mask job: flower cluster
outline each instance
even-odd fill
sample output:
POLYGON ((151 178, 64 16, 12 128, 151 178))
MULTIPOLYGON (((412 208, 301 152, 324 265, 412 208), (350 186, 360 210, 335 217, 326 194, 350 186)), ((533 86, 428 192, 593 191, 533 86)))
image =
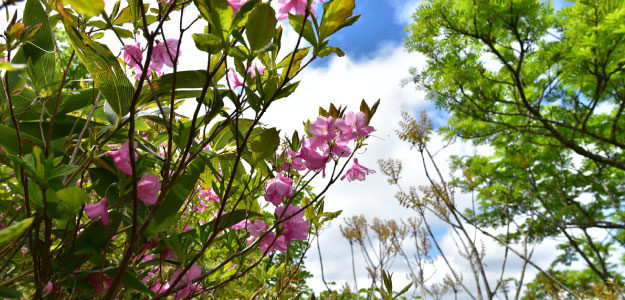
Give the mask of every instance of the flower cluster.
POLYGON ((179 288, 175 295, 175 299, 182 299, 186 298, 195 292, 202 293, 203 287, 198 283, 193 283, 193 280, 202 275, 202 267, 197 264, 193 264, 185 274, 181 274, 184 270, 181 268, 176 269, 172 274, 169 281, 162 283, 158 280, 157 274, 150 272, 143 278, 142 283, 146 284, 150 279, 155 281, 151 289, 154 293, 159 294, 163 293, 170 288, 175 280, 180 277, 177 284, 176 283, 175 288, 179 288))
MULTIPOLYGON (((275 211, 275 215, 278 220, 282 221, 281 226, 282 230, 280 234, 268 233, 260 240, 259 249, 262 253, 272 252, 276 250, 284 253, 292 240, 306 240, 308 236, 308 230, 310 225, 309 221, 304 219, 304 214, 302 208, 299 206, 288 205, 285 207, 276 207, 275 211)), ((247 230, 251 237, 247 242, 250 242, 267 232, 269 227, 267 223, 259 219, 247 225, 247 230)))
MULTIPOLYGON (((325 177, 326 164, 334 157, 347 157, 351 155, 352 151, 348 145, 350 141, 370 135, 375 128, 367 125, 367 116, 362 112, 353 113, 349 111, 344 118, 337 118, 320 116, 313 122, 308 125, 308 130, 312 137, 303 140, 303 145, 298 153, 290 149, 287 150, 287 158, 283 165, 278 171, 292 170, 302 171, 307 169, 313 171, 322 171, 325 177)), ((366 174, 374 173, 374 171, 366 168, 358 164, 357 159, 355 159, 354 164, 342 179, 347 178, 349 182, 355 179, 364 180, 366 174)))
MULTIPOLYGON (((147 205, 154 205, 158 199, 161 186, 158 175, 152 175, 148 173, 144 173, 137 184, 137 197, 147 205)), ((106 153, 108 156, 112 157, 114 162, 122 172, 128 175, 132 175, 132 169, 130 159, 130 149, 129 142, 126 142, 118 149, 114 151, 110 151, 106 153)), ((100 202, 93 204, 89 204, 85 206, 85 212, 88 217, 95 220, 99 217, 101 217, 103 225, 107 226, 109 221, 107 205, 107 198, 101 198, 100 202)), ((137 153, 133 151, 136 160, 138 157, 137 153)))
MULTIPOLYGON (((291 240, 306 240, 310 221, 304 220, 303 213, 295 214, 301 207, 294 206, 287 204, 286 209, 281 206, 283 200, 293 196, 292 179, 286 177, 279 173, 278 176, 268 181, 265 186, 265 190, 264 199, 276 206, 275 213, 278 220, 286 220, 281 223, 282 229, 282 234, 267 233, 260 242, 259 248, 262 253, 269 252, 277 250, 281 252, 285 252, 291 240)), ((260 219, 256 219, 253 223, 248 224, 247 229, 251 236, 249 243, 260 236, 268 230, 268 224, 260 219)))
POLYGON ((219 196, 214 192, 212 188, 208 188, 207 190, 201 190, 198 195, 199 200, 200 198, 200 203, 199 205, 194 207, 194 211, 199 212, 204 212, 208 207, 208 203, 211 202, 219 202, 220 200, 219 196))
MULTIPOLYGON (((306 11, 307 0, 279 0, 280 5, 281 5, 278 11, 278 20, 284 20, 288 18, 288 14, 291 13, 297 15, 305 15, 306 11)), ((235 14, 240 10, 242 6, 246 4, 248 0, 228 0, 228 2, 232 8, 235 14)), ((312 15, 316 14, 314 6, 317 2, 317 0, 313 0, 311 4, 310 11, 312 15)), ((324 0, 320 1, 324 3, 324 0)))
MULTIPOLYGON (((169 67, 173 67, 180 53, 178 51, 179 41, 176 39, 167 39, 165 42, 157 41, 152 51, 150 62, 148 69, 148 75, 154 71, 160 76, 162 73, 163 64, 169 67)), ((142 76, 142 69, 143 53, 141 49, 141 45, 139 42, 135 45, 127 45, 123 47, 124 54, 123 52, 124 61, 128 66, 132 68, 135 73, 135 78, 138 79, 142 76)))
MULTIPOLYGON (((251 237, 249 242, 265 234, 258 247, 263 253, 277 250, 284 252, 292 240, 307 240, 310 222, 304 218, 303 210, 298 206, 290 205, 288 201, 282 206, 286 199, 293 197, 293 179, 284 176, 281 172, 290 170, 303 171, 307 169, 311 171, 325 171, 326 165, 331 159, 350 156, 352 152, 348 145, 350 141, 369 136, 375 128, 367 125, 367 116, 362 112, 354 113, 349 111, 344 118, 337 118, 319 116, 315 122, 309 124, 308 131, 313 137, 303 140, 301 149, 297 152, 287 148, 286 160, 278 172, 277 176, 271 179, 264 186, 264 199, 276 206, 274 213, 277 219, 281 221, 280 226, 282 230, 277 234, 273 233, 266 233, 268 229, 268 224, 261 220, 256 220, 246 228, 251 237)), ((375 172, 359 164, 355 157, 353 165, 342 178, 349 181, 358 180, 364 180, 366 175, 375 172)))

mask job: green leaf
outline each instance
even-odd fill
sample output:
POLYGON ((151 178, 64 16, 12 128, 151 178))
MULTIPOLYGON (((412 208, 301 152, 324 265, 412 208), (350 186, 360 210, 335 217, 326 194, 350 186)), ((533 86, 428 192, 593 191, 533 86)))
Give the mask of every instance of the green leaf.
POLYGON ((126 29, 124 29, 120 27, 113 27, 113 28, 117 34, 118 35, 122 38, 130 39, 134 38, 134 36, 132 32, 126 29))
POLYGON ((31 224, 33 220, 33 218, 32 217, 23 220, 17 223, 15 223, 8 227, 2 230, 0 230, 0 244, 13 240, 22 234, 31 224))
POLYGON ((392 293, 392 275, 387 273, 386 271, 382 270, 382 275, 383 281, 387 291, 390 293, 392 293))
POLYGON ((324 47, 324 48, 320 50, 317 54, 319 57, 325 57, 333 53, 337 54, 339 57, 343 57, 345 54, 340 48, 336 47, 324 47))
POLYGON ((355 0, 331 0, 323 4, 324 11, 319 30, 319 40, 323 41, 332 34, 344 27, 351 25, 358 20, 359 16, 352 17, 353 11, 355 7, 355 0))
POLYGON ((310 47, 304 47, 306 48, 301 48, 296 50, 294 55, 293 52, 289 53, 276 67, 276 69, 281 68, 287 68, 291 62, 292 60, 295 63, 300 61, 309 53, 310 49, 310 47))
POLYGON ((221 38, 213 34, 200 34, 196 33, 192 35, 192 36, 197 48, 202 51, 207 52, 211 54, 217 54, 223 49, 222 42, 221 38))
POLYGON ((260 0, 248 0, 239 10, 235 15, 233 22, 233 24, 234 28, 238 28, 246 24, 249 13, 255 6, 260 0))
POLYGON ((209 22, 214 26, 213 30, 215 34, 219 35, 224 43, 227 43, 229 38, 232 27, 233 13, 233 9, 226 0, 201 0, 199 1, 209 2, 210 9, 210 17, 209 22))
MULTIPOLYGON (((176 90, 175 95, 176 99, 183 98, 193 98, 200 97, 207 75, 205 70, 193 70, 189 71, 180 71, 175 74, 175 84, 176 90)), ((171 93, 174 83, 174 73, 165 74, 153 81, 152 87, 155 89, 153 93, 149 86, 144 86, 140 95, 138 103, 140 105, 146 104, 151 101, 154 101, 154 93, 161 99, 169 101, 171 98, 171 93)), ((223 62, 222 63, 212 78, 212 80, 217 81, 225 75, 225 70, 223 62)), ((221 57, 216 55, 211 60, 211 69, 213 69, 221 57)), ((212 94, 213 93, 207 93, 205 101, 211 100, 212 94)))
POLYGON ((272 76, 267 79, 263 88, 261 91, 261 95, 263 100, 263 103, 267 104, 270 100, 275 99, 276 94, 278 87, 280 79, 276 76, 272 76))
MULTIPOLYGON (((43 110, 43 118, 45 119, 51 116, 54 110, 57 101, 38 101, 36 94, 29 89, 25 89, 19 94, 12 97, 13 101, 15 114, 21 117, 21 121, 39 121, 43 110)), ((80 90, 63 93, 61 97, 57 113, 57 117, 93 104, 95 98, 97 93, 94 89, 83 89, 80 90)), ((38 131, 36 135, 40 135, 38 131)))
POLYGON ((0 144, 7 152, 12 154, 17 155, 19 151, 19 147, 18 143, 17 136, 15 129, 8 127, 4 125, 0 125, 0 144))
POLYGON ((275 99, 276 100, 287 97, 293 93, 297 88, 299 85, 300 81, 298 81, 289 84, 280 90, 276 96, 275 99))
POLYGON ((75 11, 81 14, 91 17, 98 15, 104 10, 105 5, 103 0, 63 0, 63 4, 70 4, 75 11))
MULTIPOLYGON (((147 294, 153 297, 155 292, 152 291, 144 284, 139 280, 137 278, 136 274, 130 270, 127 269, 122 277, 121 281, 124 286, 147 294)), ((106 273, 112 278, 116 276, 118 272, 118 268, 114 268, 107 271, 106 273)))
POLYGON ((66 188, 60 190, 56 192, 56 196, 60 201, 61 204, 66 207, 69 211, 73 212, 77 212, 83 204, 87 203, 89 199, 88 195, 81 187, 77 186, 66 188))
POLYGON ((129 6, 121 10, 121 12, 119 14, 112 23, 114 25, 119 25, 130 22, 132 19, 133 14, 132 11, 131 6, 129 6))
POLYGON ((108 198, 108 205, 115 205, 119 199, 119 192, 117 186, 117 176, 112 172, 104 168, 90 168, 88 170, 90 178, 93 180, 92 185, 96 192, 100 197, 104 197, 108 198))
POLYGON ((295 31, 298 33, 301 31, 302 26, 305 26, 302 35, 303 35, 304 39, 311 43, 312 47, 317 47, 318 43, 312 24, 309 20, 304 20, 304 15, 297 15, 289 14, 289 22, 295 31), (302 22, 306 21, 305 25, 302 22))
MULTIPOLYGON (((73 165, 62 165, 51 170, 48 175, 48 180, 50 180, 59 177, 68 175, 75 171, 79 168, 79 166, 73 165)), ((62 157, 58 157, 58 159, 62 159, 62 157)))
POLYGON ((275 128, 264 129, 260 135, 254 137, 250 143, 250 147, 252 151, 252 155, 255 161, 258 161, 258 159, 264 159, 274 156, 280 142, 279 131, 275 128))
POLYGON ((14 289, 6 287, 2 287, 1 289, 0 287, 0 297, 7 298, 20 298, 22 297, 22 293, 14 289))
POLYGON ((263 3, 256 6, 249 15, 246 26, 246 34, 251 51, 256 51, 268 45, 276 34, 276 27, 277 21, 275 17, 275 12, 269 3, 263 3))
POLYGON ((25 24, 21 23, 18 22, 11 25, 9 29, 8 36, 10 40, 14 40, 18 38, 24 31, 25 27, 25 24))
POLYGON ((64 20, 65 29, 71 44, 79 58, 93 78, 95 85, 102 93, 106 97, 107 102, 119 118, 126 115, 129 111, 130 106, 130 102, 133 96, 134 88, 121 67, 117 59, 106 46, 90 39, 88 36, 71 25, 70 20, 64 20))
POLYGON ((205 20, 210 21, 211 19, 210 14, 210 10, 207 1, 203 0, 193 0, 193 1, 201 15, 205 20))
POLYGON ((247 101, 250 106, 255 112, 259 112, 261 109, 261 98, 250 88, 246 86, 245 85, 245 90, 247 98, 247 101))
MULTIPOLYGON (((24 8, 24 23, 29 27, 33 27, 41 24, 41 27, 32 39, 28 43, 24 43, 11 62, 14 64, 27 64, 27 71, 33 83, 33 86, 37 92, 44 91, 44 94, 51 94, 55 81, 56 68, 55 63, 54 44, 53 37, 47 15, 39 1, 35 0, 28 0, 24 8)), ((9 75, 11 90, 23 85, 22 72, 13 72, 9 75)))
POLYGON ((399 292, 394 296, 394 299, 397 298, 405 293, 409 290, 413 283, 410 283, 407 285, 399 292))
MULTIPOLYGON (((75 251, 69 255, 78 256, 87 253, 95 253, 106 247, 113 235, 115 235, 120 224, 121 215, 116 214, 114 211, 109 214, 109 218, 113 222, 109 222, 108 226, 104 226, 100 221, 90 223, 90 225, 77 237, 75 251)), ((63 268, 75 268, 69 264, 67 266, 63 266, 63 268)))
POLYGON ((154 218, 157 226, 165 222, 169 218, 175 215, 182 206, 186 199, 191 193, 198 181, 200 175, 204 170, 206 162, 204 158, 199 156, 191 163, 190 163, 186 170, 178 181, 174 184, 172 188, 165 197, 154 218))

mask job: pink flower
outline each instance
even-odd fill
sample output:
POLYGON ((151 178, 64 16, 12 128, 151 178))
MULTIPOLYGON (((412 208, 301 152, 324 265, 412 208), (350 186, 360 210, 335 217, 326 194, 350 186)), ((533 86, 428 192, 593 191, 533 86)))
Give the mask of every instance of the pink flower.
POLYGON ((204 212, 208 206, 202 199, 199 206, 194 207, 194 211, 199 212, 204 212))
POLYGON ((220 200, 218 195, 214 192, 212 188, 208 188, 207 190, 203 190, 199 193, 198 197, 200 198, 204 198, 209 202, 219 202, 220 200))
MULTIPOLYGON (((146 276, 140 281, 145 284, 149 281, 149 279, 153 279, 155 278, 155 274, 151 272, 149 272, 148 271, 147 276, 146 276)), ((141 261, 144 262, 148 260, 146 260, 141 261)))
MULTIPOLYGON (((202 272, 202 267, 197 264, 193 264, 189 270, 184 274, 182 276, 178 282, 175 287, 179 287, 189 283, 193 281, 196 278, 200 276, 202 272)), ((171 281, 172 283, 179 277, 183 270, 183 269, 178 268, 180 269, 175 270, 171 277, 171 281)))
POLYGON ((276 235, 274 233, 270 233, 266 235, 265 236, 260 243, 259 248, 261 252, 261 253, 272 252, 276 250, 280 251, 281 252, 285 252, 288 246, 284 236, 278 236, 276 239, 276 235))
POLYGON ((107 291, 111 288, 112 280, 110 277, 105 274, 104 275, 100 275, 100 273, 90 273, 85 279, 85 281, 92 285, 94 288, 93 293, 94 295, 99 293, 103 291, 104 287, 103 280, 106 284, 106 289, 107 291))
POLYGON ((161 185, 159 181, 159 175, 151 175, 148 173, 144 173, 137 186, 137 195, 141 201, 148 205, 154 205, 158 199, 158 193, 161 189, 161 185))
POLYGON ((283 165, 278 171, 286 171, 290 169, 298 171, 302 171, 306 169, 306 167, 300 153, 290 150, 292 149, 287 149, 287 158, 283 165))
POLYGON ((244 220, 242 221, 237 223, 231 226, 230 229, 235 230, 247 228, 245 227, 249 225, 249 220, 244 220))
POLYGON ((166 260, 170 259, 171 260, 175 260, 177 261, 178 259, 174 252, 168 247, 164 247, 166 248, 160 253, 161 259, 166 260))
POLYGON ((154 293, 159 294, 165 292, 170 287, 169 283, 165 283, 163 286, 160 282, 156 282, 152 287, 151 289, 154 293))
MULTIPOLYGON (((129 142, 125 142, 119 149, 115 151, 108 151, 106 154, 112 157, 114 162, 121 171, 128 175, 132 175, 132 168, 130 164, 130 159, 129 142)), ((136 160, 139 156, 135 153, 134 153, 136 160)))
POLYGON ((308 140, 304 140, 303 144, 304 144, 300 152, 302 157, 305 161, 306 166, 309 170, 316 171, 322 170, 325 177, 325 168, 328 161, 330 157, 326 155, 319 154, 309 142, 308 140))
POLYGON ((228 0, 228 2, 233 9, 235 15, 237 13, 244 4, 246 4, 247 0, 228 0))
POLYGON ((265 193, 264 198, 269 202, 277 206, 282 202, 285 197, 291 196, 292 190, 292 179, 283 176, 282 174, 278 174, 278 176, 274 178, 269 180, 266 184, 265 189, 265 193))
POLYGON ((335 122, 333 117, 327 117, 319 116, 316 121, 308 125, 308 130, 314 137, 309 139, 310 144, 315 148, 319 147, 321 145, 325 144, 329 141, 333 140, 338 136, 339 132, 335 126, 335 122))
POLYGON ((143 59, 143 55, 139 41, 136 45, 127 45, 122 48, 124 52, 123 55, 124 62, 134 70, 136 74, 140 77, 142 69, 141 63, 143 59))
POLYGON ((250 224, 247 228, 247 230, 250 234, 251 236, 255 238, 266 232, 268 228, 268 224, 260 219, 256 219, 255 221, 250 224))
POLYGON ((367 168, 358 164, 358 159, 354 157, 354 162, 352 167, 347 171, 345 175, 341 177, 341 180, 344 180, 346 177, 349 182, 350 182, 357 179, 361 181, 365 180, 365 176, 368 174, 372 174, 376 172, 375 171, 367 168))
POLYGON ((150 69, 156 72, 160 75, 163 64, 173 68, 174 62, 179 55, 177 51, 178 46, 179 42, 177 39, 168 39, 164 42, 157 41, 157 45, 154 46, 153 51, 151 58, 150 69))
MULTIPOLYGON (((150 254, 148 255, 147 255, 140 261, 145 262, 150 261, 154 259, 155 259, 155 255, 154 254, 150 254)), ((153 278, 152 276, 151 278, 153 278)))
POLYGON ((364 137, 369 135, 375 129, 371 126, 367 126, 367 116, 363 112, 359 112, 355 114, 352 112, 348 112, 344 119, 340 119, 336 121, 336 126, 343 131, 341 138, 343 140, 350 140, 354 139, 358 137, 364 137))
POLYGON ((243 86, 243 84, 240 80, 235 70, 231 68, 228 73, 228 80, 233 90, 239 87, 243 86))
POLYGON ((53 283, 50 281, 48 281, 48 282, 44 289, 49 292, 50 291, 51 291, 53 287, 53 283))
POLYGON ((256 75, 256 70, 258 70, 258 71, 261 75, 264 74, 266 67, 261 64, 256 63, 258 62, 253 62, 247 69, 246 71, 249 73, 251 78, 254 78, 256 75))
MULTIPOLYGON (((278 2, 282 4, 278 12, 279 16, 278 15, 278 20, 283 20, 287 18, 290 12, 296 15, 305 15, 306 9, 307 0, 279 0, 278 2)), ((316 14, 314 7, 316 0, 313 0, 310 9, 312 15, 316 14)))
POLYGON ((351 150, 347 145, 348 141, 344 141, 339 139, 338 138, 334 144, 334 145, 330 146, 330 145, 326 143, 321 145, 320 148, 324 153, 325 154, 331 153, 336 156, 339 157, 347 157, 351 154, 351 150))
POLYGON ((109 225, 108 224, 109 219, 107 207, 107 198, 102 198, 99 203, 85 205, 84 209, 86 214, 89 218, 94 220, 98 218, 99 217, 101 217, 102 223, 105 226, 109 225))
POLYGON ((284 229, 283 234, 287 243, 293 240, 306 240, 308 236, 309 221, 304 219, 304 214, 303 210, 297 213, 302 207, 289 205, 286 209, 286 211, 284 207, 277 207, 275 211, 275 215, 282 220, 287 219, 282 225, 284 229))

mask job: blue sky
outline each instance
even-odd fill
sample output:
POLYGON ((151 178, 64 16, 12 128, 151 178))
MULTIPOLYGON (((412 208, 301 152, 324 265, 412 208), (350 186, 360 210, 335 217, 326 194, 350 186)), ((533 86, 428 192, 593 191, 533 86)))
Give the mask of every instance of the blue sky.
MULTIPOLYGON (((358 60, 372 57, 381 46, 387 43, 401 43, 406 35, 404 29, 404 25, 400 24, 396 16, 397 8, 397 1, 389 0, 358 0, 354 15, 361 14, 360 18, 354 25, 341 30, 336 34, 332 36, 331 44, 343 49, 348 56, 354 60, 358 60)), ((328 60, 320 60, 320 64, 327 63, 328 60)))
MULTIPOLYGON (((358 0, 354 15, 361 14, 360 19, 354 25, 341 30, 336 34, 332 36, 331 45, 337 46, 343 50, 352 59, 359 60, 373 57, 380 48, 386 44, 400 44, 406 36, 406 32, 404 29, 407 24, 402 24, 397 15, 405 4, 413 1, 401 0, 358 0)), ((553 3, 555 9, 559 9, 572 5, 572 3, 564 0, 555 0, 553 3)), ((327 64, 329 60, 321 60, 317 61, 317 66, 327 64)), ((320 8, 318 12, 321 14, 323 10, 320 8)))

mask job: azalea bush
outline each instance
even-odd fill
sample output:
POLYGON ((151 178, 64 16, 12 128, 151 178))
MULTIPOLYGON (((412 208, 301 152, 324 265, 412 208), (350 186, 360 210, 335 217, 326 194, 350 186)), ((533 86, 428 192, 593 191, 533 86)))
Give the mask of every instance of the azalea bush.
POLYGON ((0 297, 53 298, 240 298, 292 298, 306 291, 301 263, 309 245, 310 233, 339 214, 324 211, 323 197, 336 180, 363 180, 372 171, 359 164, 355 157, 374 129, 368 125, 378 106, 362 102, 358 111, 335 105, 311 113, 301 132, 285 133, 262 121, 273 102, 286 100, 298 87, 297 75, 314 60, 343 52, 330 44, 332 34, 356 21, 353 0, 326 0, 321 14, 314 11, 315 1, 282 0, 272 3, 258 0, 116 1, 109 7, 101 0, 27 0, 21 7, 2 2, 9 16, 1 50, 0 162, 0 297), (193 57, 198 70, 181 70, 177 67, 189 49, 181 47, 183 39, 191 39, 204 56, 193 57), (285 31, 295 31, 297 38, 295 46, 281 46, 285 31), (192 31, 200 23, 204 30, 192 31))

